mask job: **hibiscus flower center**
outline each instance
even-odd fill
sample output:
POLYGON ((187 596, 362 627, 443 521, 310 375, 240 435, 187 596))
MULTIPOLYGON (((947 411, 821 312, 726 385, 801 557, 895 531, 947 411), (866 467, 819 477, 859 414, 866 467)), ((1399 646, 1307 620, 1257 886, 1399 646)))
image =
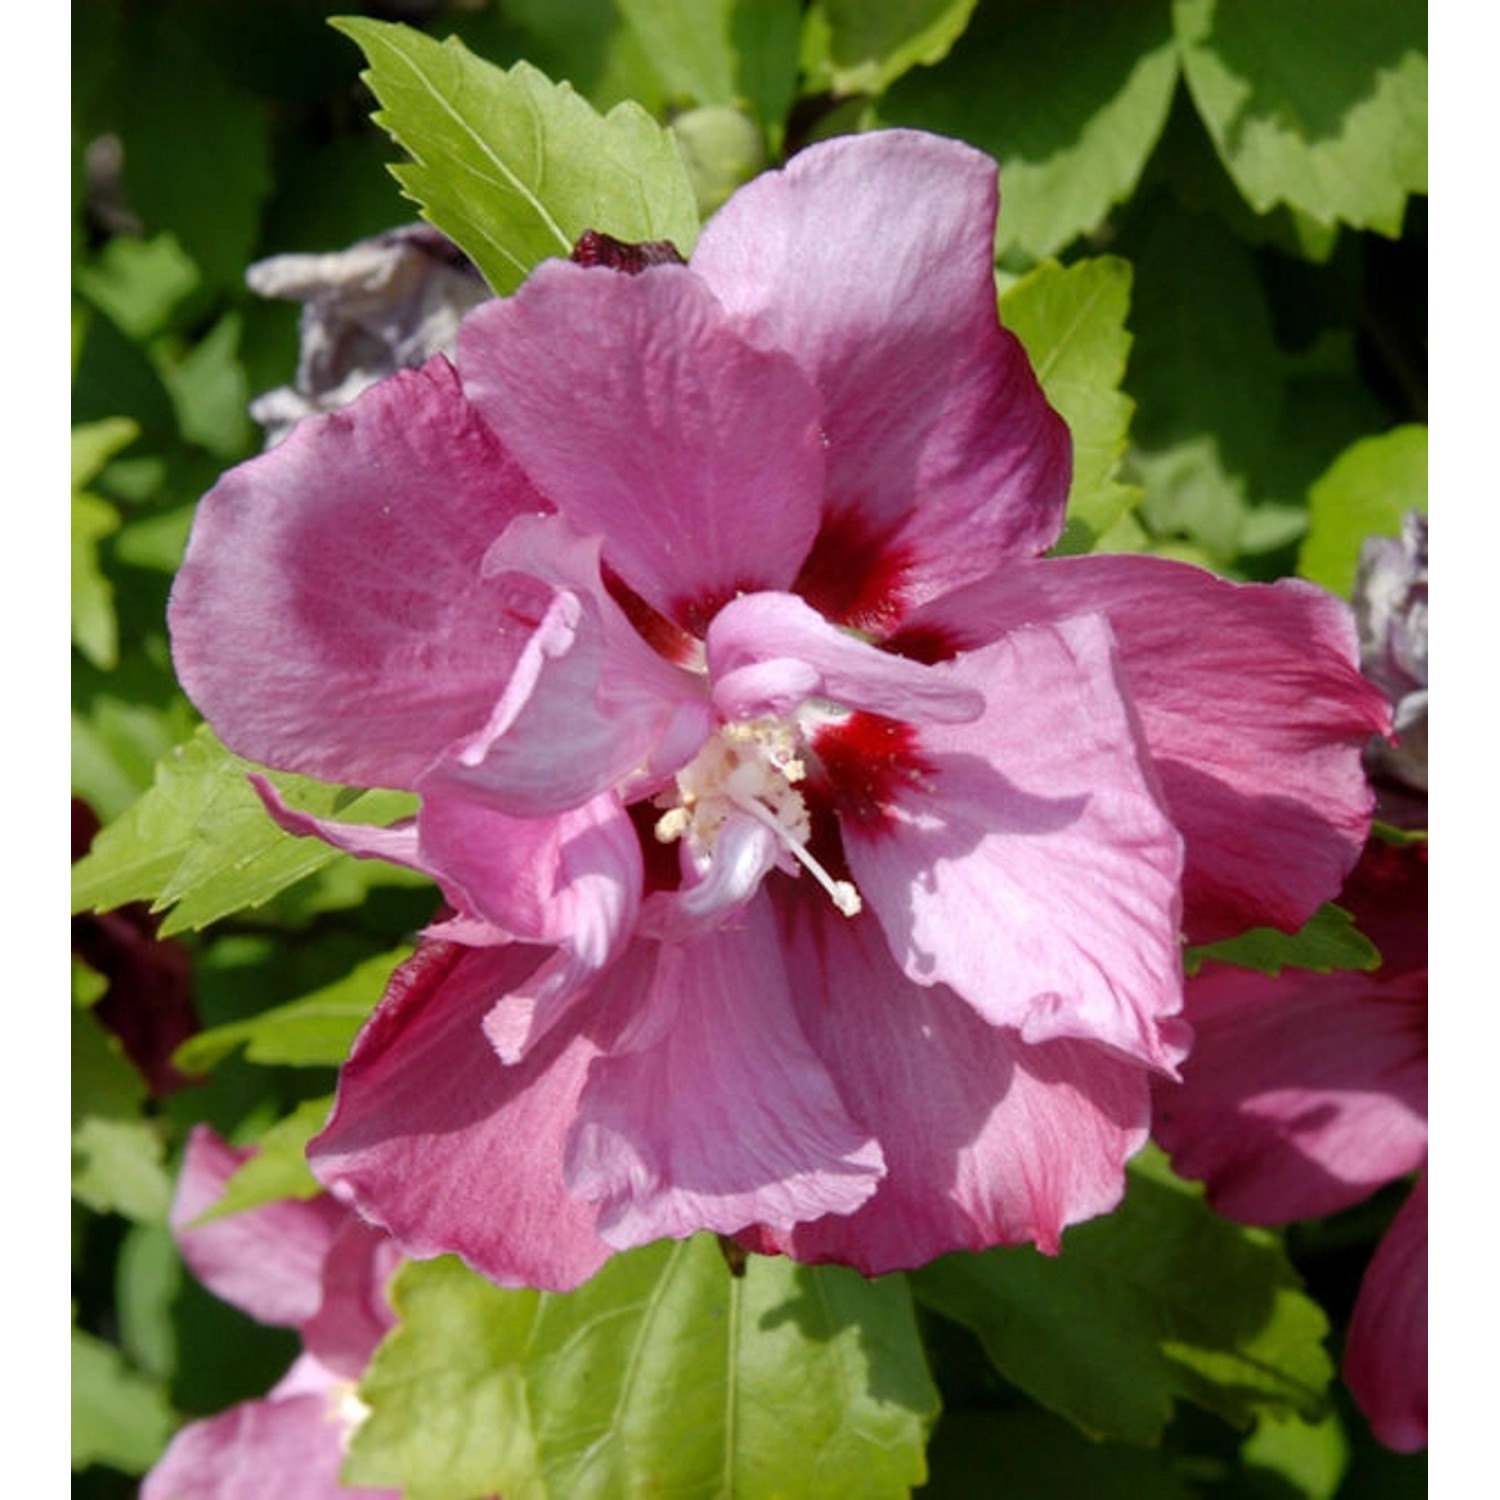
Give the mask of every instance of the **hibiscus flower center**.
POLYGON ((842 914, 853 917, 862 910, 862 899, 851 881, 835 879, 810 851, 811 824, 806 803, 797 786, 806 776, 801 732, 794 722, 770 717, 726 723, 676 776, 676 790, 658 801, 666 809, 654 827, 657 839, 668 844, 684 838, 695 857, 704 862, 711 860, 714 846, 726 821, 735 814, 746 815, 773 832, 784 850, 817 880, 842 914))

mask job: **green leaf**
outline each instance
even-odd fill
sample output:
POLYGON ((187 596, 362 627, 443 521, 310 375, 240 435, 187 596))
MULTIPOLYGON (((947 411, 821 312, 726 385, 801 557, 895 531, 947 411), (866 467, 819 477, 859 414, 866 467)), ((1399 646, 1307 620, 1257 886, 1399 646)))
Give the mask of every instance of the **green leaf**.
POLYGON ((1176 1179, 1150 1150, 1132 1164, 1128 1196, 1115 1214, 1069 1229, 1060 1255, 1051 1259, 1028 1247, 946 1256, 911 1276, 919 1301, 974 1331, 1000 1374, 1047 1407, 1091 1433, 1150 1446, 1159 1440, 1177 1401, 1188 1400, 1242 1426, 1264 1412, 1320 1417, 1333 1368, 1322 1343, 1328 1324, 1317 1304, 1307 1297, 1277 1241, 1270 1233, 1235 1226, 1210 1211, 1197 1188, 1176 1179))
POLYGON ((257 1152, 231 1175, 220 1198, 194 1222, 201 1223, 225 1217, 275 1201, 290 1198, 309 1199, 324 1189, 313 1176, 306 1160, 306 1145, 326 1124, 334 1101, 331 1096, 301 1102, 291 1114, 270 1127, 256 1142, 257 1152))
POLYGON ((71 1017, 71 1117, 72 1197, 100 1213, 117 1213, 140 1223, 159 1223, 165 1220, 172 1189, 165 1165, 165 1144, 157 1126, 142 1115, 147 1088, 117 1041, 95 1018, 91 1010, 74 1005, 71 1017))
POLYGON ((1148 221, 1140 242, 1121 245, 1135 269, 1131 322, 1134 338, 1127 389, 1137 399, 1130 469, 1145 485, 1140 515, 1156 537, 1185 539, 1222 566, 1237 556, 1258 469, 1281 433, 1284 397, 1282 359, 1273 334, 1269 307, 1251 255, 1214 218, 1161 211, 1148 221))
POLYGON ((406 1266, 394 1285, 400 1325, 381 1347, 359 1392, 373 1412, 355 1437, 346 1481, 402 1487, 411 1500, 458 1500, 481 1493, 577 1500, 668 1494, 685 1496, 905 1497, 925 1476, 922 1439, 936 1408, 904 1279, 866 1280, 841 1267, 802 1267, 784 1259, 751 1257, 742 1277, 732 1275, 713 1237, 703 1236, 617 1255, 589 1284, 567 1295, 501 1290, 449 1260, 406 1266))
POLYGON ((71 434, 71 484, 75 492, 85 489, 98 475, 113 456, 133 442, 139 434, 139 424, 126 417, 115 417, 74 427, 71 434))
POLYGON ((1268 928, 1254 929, 1222 942, 1188 949, 1184 957, 1188 974, 1194 974, 1205 960, 1215 960, 1277 976, 1285 966, 1322 973, 1338 970, 1374 971, 1382 961, 1377 947, 1354 927, 1352 914, 1331 903, 1323 906, 1297 933, 1291 934, 1268 928))
POLYGON ((249 1018, 203 1031, 182 1044, 175 1055, 176 1065, 185 1072, 197 1074, 211 1071, 224 1057, 243 1044, 249 1061, 270 1065, 335 1066, 344 1062, 357 1032, 379 1000, 395 966, 409 956, 409 948, 372 957, 343 978, 308 995, 249 1018))
POLYGON ((118 637, 113 588, 99 561, 99 542, 119 528, 120 518, 116 508, 96 496, 75 491, 71 500, 71 636, 74 646, 101 671, 113 668, 118 659, 118 637))
POLYGON ((1000 162, 1002 202, 998 246, 1001 260, 1028 263, 1053 255, 1102 223, 1112 207, 1130 196, 1163 129, 1177 80, 1177 55, 1166 6, 1158 0, 1072 0, 1068 5, 1038 5, 1027 0, 988 0, 947 59, 932 71, 909 74, 880 103, 883 122, 918 126, 964 139, 990 152, 1000 162))
POLYGON ((71 1334, 71 1467, 77 1471, 101 1463, 131 1475, 142 1475, 158 1458, 177 1423, 161 1385, 132 1368, 114 1346, 75 1327, 71 1334))
MULTIPOLYGON (((173 908, 159 929, 162 935, 203 927, 228 914, 256 906, 341 855, 320 840, 288 836, 271 820, 246 776, 254 768, 225 749, 205 725, 158 766, 154 784, 122 817, 101 831, 88 855, 74 867, 73 910, 106 910, 137 899, 151 901, 156 912, 173 908)), ((350 800, 349 792, 298 777, 269 774, 291 807, 319 816, 329 816, 349 806, 376 822, 388 822, 409 810, 412 799, 404 793, 364 792, 350 800)))
POLYGON ((815 12, 823 29, 820 50, 826 47, 817 70, 819 81, 839 94, 877 94, 914 67, 941 62, 968 24, 978 0, 821 0, 815 12))
POLYGON ((736 58, 731 33, 731 20, 738 7, 737 0, 615 0, 624 22, 636 33, 660 76, 668 97, 682 103, 732 105, 736 102, 735 67, 736 58))
POLYGON ((1426 426, 1413 424, 1358 441, 1345 450, 1308 491, 1310 527, 1299 554, 1298 573, 1346 598, 1354 587, 1362 542, 1371 536, 1399 536, 1403 518, 1410 511, 1426 512, 1428 495, 1428 435, 1426 426))
POLYGON ((627 241, 670 239, 686 255, 698 234, 692 184, 671 136, 636 104, 624 102, 602 117, 566 83, 555 84, 524 61, 505 71, 474 56, 455 37, 439 43, 402 25, 342 17, 333 23, 360 45, 371 65, 363 76, 383 106, 373 117, 415 160, 391 171, 426 217, 466 251, 499 294, 512 292, 538 262, 550 256, 567 256, 584 230, 595 228, 627 241))
POLYGON ((1303 1500, 1335 1500, 1349 1464, 1349 1444, 1336 1412, 1331 1411, 1319 1422, 1305 1422, 1294 1416, 1264 1415, 1241 1447, 1243 1463, 1251 1473, 1267 1476, 1259 1493, 1278 1494, 1284 1485, 1303 1500))
POLYGON ((1000 303, 1002 319, 1023 343, 1049 400, 1067 422, 1073 439, 1074 469, 1068 500, 1067 527, 1058 549, 1063 552, 1087 552, 1096 540, 1114 526, 1139 498, 1139 489, 1118 479, 1134 402, 1120 390, 1132 338, 1126 327, 1131 291, 1131 268, 1126 261, 1103 255, 1065 268, 1048 261, 1005 291, 1000 303))
POLYGON ((1188 88, 1223 162, 1247 201, 1259 214, 1285 203, 1325 225, 1340 222, 1398 236, 1408 195, 1427 191, 1427 6, 1420 0, 1320 0, 1314 24, 1301 0, 1257 0, 1253 5, 1217 0, 1174 0, 1173 12, 1188 88))

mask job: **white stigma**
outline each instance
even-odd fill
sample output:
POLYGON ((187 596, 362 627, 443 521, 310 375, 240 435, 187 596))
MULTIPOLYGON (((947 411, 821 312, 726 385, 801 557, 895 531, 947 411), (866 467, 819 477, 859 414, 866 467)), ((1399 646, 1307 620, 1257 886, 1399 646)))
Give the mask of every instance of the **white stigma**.
POLYGON ((709 860, 720 829, 733 811, 746 814, 773 832, 781 845, 821 885, 839 911, 850 918, 862 911, 862 899, 852 882, 834 879, 807 847, 812 833, 805 800, 796 787, 807 772, 798 754, 798 729, 787 721, 768 717, 726 724, 703 747, 693 761, 676 775, 677 793, 655 826, 656 839, 667 844, 684 838, 696 857, 709 860))

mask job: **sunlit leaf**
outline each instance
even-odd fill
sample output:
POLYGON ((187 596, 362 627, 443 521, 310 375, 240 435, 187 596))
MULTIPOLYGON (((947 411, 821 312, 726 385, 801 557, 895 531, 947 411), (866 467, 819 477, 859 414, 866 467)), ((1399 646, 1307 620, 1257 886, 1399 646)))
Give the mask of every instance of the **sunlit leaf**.
POLYGON ((670 239, 686 255, 696 238, 697 216, 691 183, 671 136, 638 106, 627 101, 602 117, 566 83, 554 83, 525 61, 504 70, 473 55, 455 37, 441 43, 402 25, 342 17, 334 23, 361 46, 370 65, 364 77, 382 104, 375 118, 414 159, 391 170, 425 216, 469 254, 498 293, 511 292, 542 258, 568 255, 584 230, 597 229, 628 241, 670 239))
POLYGON ((903 1279, 866 1280, 851 1271, 752 1256, 742 1276, 732 1275, 712 1236, 617 1255, 590 1283, 567 1296, 496 1288, 450 1260, 407 1266, 393 1293, 402 1323, 378 1352, 360 1393, 373 1411, 355 1439, 347 1481, 401 1486, 411 1500, 456 1500, 482 1493, 578 1500, 654 1495, 765 1497, 904 1497, 924 1478, 923 1437, 936 1409, 903 1279))
POLYGON ((1399 536, 1405 514, 1428 509, 1428 434, 1425 425, 1407 425, 1381 435, 1360 440, 1345 450, 1309 490, 1310 525, 1299 556, 1298 573, 1347 598, 1354 585, 1361 546, 1371 536, 1399 536))
MULTIPOLYGON (((229 753, 205 726, 159 765, 152 789, 98 835, 89 854, 74 867, 74 910, 104 910, 135 900, 151 901, 156 911, 172 908, 160 928, 163 935, 204 926, 232 912, 256 906, 341 855, 322 841, 288 836, 272 821, 247 778, 251 766, 229 753)), ((294 807, 323 817, 347 810, 386 823, 410 809, 412 798, 402 793, 363 793, 351 800, 348 792, 298 777, 275 775, 271 778, 294 807)))
POLYGON ((835 92, 877 94, 913 67, 940 62, 968 24, 977 0, 820 0, 812 15, 823 31, 818 50, 823 53, 817 73, 835 92))
POLYGON ((1068 499, 1067 527, 1058 549, 1064 552, 1087 551, 1139 498, 1139 488, 1122 482, 1118 475, 1134 403, 1121 389, 1131 338, 1126 326, 1131 287, 1131 268, 1126 261, 1103 255, 1064 268, 1053 262, 1046 263, 1007 289, 1001 300, 1001 317, 1026 348, 1049 401, 1067 421, 1073 441, 1073 477, 1068 499))

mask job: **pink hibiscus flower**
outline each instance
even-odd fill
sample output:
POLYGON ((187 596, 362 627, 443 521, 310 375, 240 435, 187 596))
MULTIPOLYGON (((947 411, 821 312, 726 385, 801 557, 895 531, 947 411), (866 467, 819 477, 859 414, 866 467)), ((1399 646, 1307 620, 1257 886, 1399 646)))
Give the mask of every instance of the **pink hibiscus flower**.
POLYGON ((1148 1125, 1150 1073, 1171 1073, 1182 1049, 1179 942, 1266 922, 1298 924, 1339 887, 1369 828, 1359 749, 1389 716, 1359 672, 1348 609, 1309 585, 1242 586, 1148 557, 1039 560, 1060 534, 1070 470, 1069 437, 995 310, 996 165, 970 147, 896 130, 820 144, 738 192, 706 227, 691 259, 589 237, 578 263, 553 261, 464 320, 455 357, 398 374, 224 477, 202 504, 170 614, 183 685, 230 746, 256 761, 339 782, 407 788, 421 795, 414 821, 388 830, 357 829, 272 807, 287 828, 431 872, 454 910, 399 972, 343 1068, 335 1113, 310 1153, 319 1177, 421 1257, 451 1250, 500 1283, 564 1288, 589 1276, 614 1249, 707 1229, 809 1260, 839 1259, 876 1274, 964 1247, 1031 1241, 1053 1250, 1065 1225, 1112 1208, 1148 1125))
POLYGON ((351 1432, 363 1413, 353 1392, 376 1346, 394 1320, 383 1291, 400 1258, 390 1239, 326 1195, 307 1201, 285 1200, 196 1226, 193 1221, 219 1199, 230 1176, 254 1151, 235 1151, 204 1126, 191 1133, 170 1218, 188 1267, 213 1292, 265 1324, 297 1328, 304 1350, 269 1394, 182 1428, 142 1484, 141 1500, 332 1500, 397 1500, 400 1491, 340 1485, 339 1476, 351 1432))
POLYGON ((1346 1209, 1389 1182, 1420 1171, 1415 1187, 1384 1236, 1366 1272, 1353 1313, 1343 1364, 1347 1383, 1379 1439, 1396 1450, 1413 1451, 1427 1442, 1427 861, 1425 844, 1401 847, 1371 843, 1342 896, 1383 957, 1375 973, 1286 971, 1278 978, 1211 962, 1187 985, 1187 1011, 1196 1039, 1180 1083, 1158 1086, 1156 1135, 1181 1173, 1206 1182, 1210 1200, 1226 1215, 1246 1223, 1274 1225, 1346 1209))

